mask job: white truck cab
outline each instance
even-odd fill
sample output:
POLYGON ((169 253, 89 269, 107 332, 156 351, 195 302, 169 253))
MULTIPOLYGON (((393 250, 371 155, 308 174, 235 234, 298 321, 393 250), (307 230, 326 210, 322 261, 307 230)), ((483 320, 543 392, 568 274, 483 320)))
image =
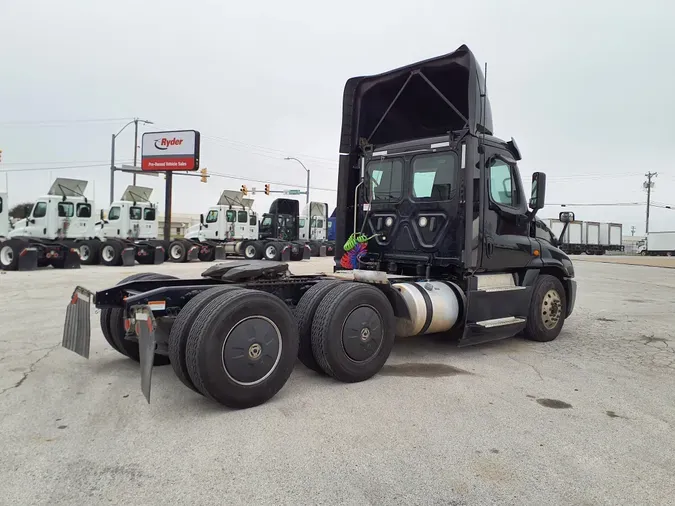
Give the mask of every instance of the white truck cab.
POLYGON ((94 202, 83 195, 87 185, 87 181, 63 178, 57 178, 50 188, 48 194, 37 199, 29 217, 18 221, 13 229, 8 233, 8 237, 32 237, 44 239, 83 239, 95 237, 95 221, 93 217, 94 202))
POLYGON ((153 188, 134 186, 130 185, 123 194, 121 200, 113 202, 108 211, 106 220, 101 215, 101 221, 97 222, 97 236, 102 239, 109 238, 140 239, 157 239, 158 229, 156 206, 149 201, 153 188))
POLYGON ((299 218, 299 236, 300 240, 322 242, 327 240, 327 221, 328 207, 326 203, 316 202, 311 202, 305 206, 302 214, 299 218))
POLYGON ((210 207, 200 224, 190 227, 186 233, 184 238, 201 241, 231 241, 258 240, 258 216, 252 209, 253 199, 243 198, 240 192, 224 190, 216 206, 210 207))
POLYGON ((7 198, 7 193, 0 193, 0 237, 5 237, 8 235, 10 227, 9 224, 9 210, 7 198))

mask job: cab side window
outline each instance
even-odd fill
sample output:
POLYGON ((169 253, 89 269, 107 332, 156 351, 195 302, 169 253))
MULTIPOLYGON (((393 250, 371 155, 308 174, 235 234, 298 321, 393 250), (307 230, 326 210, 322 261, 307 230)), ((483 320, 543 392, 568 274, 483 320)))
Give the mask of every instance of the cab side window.
POLYGON ((251 212, 249 220, 249 224, 250 226, 254 226, 257 225, 257 218, 255 214, 251 212))
POLYGON ((156 213, 155 208, 145 208, 144 211, 144 220, 147 221, 155 221, 156 215, 156 213))
POLYGON ((108 214, 108 220, 111 221, 118 220, 120 217, 121 212, 120 207, 116 206, 110 208, 110 210, 108 214))
POLYGON ((1 196, 0 198, 0 212, 2 212, 3 208, 3 200, 1 196))
POLYGON ((141 219, 142 215, 142 211, 141 207, 133 206, 131 206, 129 211, 130 219, 136 221, 142 220, 141 219))
POLYGON ((494 159, 490 165, 490 173, 489 186, 490 196, 493 201, 498 204, 511 207, 518 207, 520 203, 520 196, 518 192, 518 187, 513 168, 504 161, 499 159, 494 159))
POLYGON ((33 212, 33 218, 41 218, 46 216, 47 208, 47 203, 45 202, 38 202, 35 206, 33 212))
POLYGON ((78 203, 77 206, 77 212, 76 210, 77 217, 82 218, 90 218, 92 209, 91 208, 91 204, 85 203, 78 203))

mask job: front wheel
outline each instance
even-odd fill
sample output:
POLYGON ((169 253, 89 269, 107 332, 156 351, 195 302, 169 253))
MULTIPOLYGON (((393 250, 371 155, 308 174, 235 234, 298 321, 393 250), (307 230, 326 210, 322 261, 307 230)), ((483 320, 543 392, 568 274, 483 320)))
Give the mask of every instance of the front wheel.
POLYGON ((561 331, 566 317, 567 305, 565 290, 560 280, 552 275, 540 275, 535 283, 526 327, 523 334, 527 339, 540 342, 548 342, 556 339, 561 331))

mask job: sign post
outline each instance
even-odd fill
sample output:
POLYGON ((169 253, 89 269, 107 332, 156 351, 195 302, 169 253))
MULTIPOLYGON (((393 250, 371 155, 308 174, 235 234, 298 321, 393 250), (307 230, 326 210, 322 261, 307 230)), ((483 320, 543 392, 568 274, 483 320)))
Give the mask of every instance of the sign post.
POLYGON ((192 130, 181 130, 177 131, 149 132, 143 133, 142 142, 141 169, 145 172, 166 172, 165 201, 164 240, 170 241, 172 196, 172 180, 174 171, 195 171, 199 169, 200 135, 198 131, 192 130))

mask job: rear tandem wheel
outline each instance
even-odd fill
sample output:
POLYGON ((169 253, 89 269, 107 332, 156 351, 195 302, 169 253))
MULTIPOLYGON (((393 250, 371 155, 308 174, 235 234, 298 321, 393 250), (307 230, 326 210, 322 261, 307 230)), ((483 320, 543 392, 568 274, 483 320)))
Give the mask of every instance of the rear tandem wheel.
POLYGON ((201 292, 188 301, 178 314, 170 332, 168 346, 169 356, 172 367, 179 380, 189 388, 196 392, 201 393, 194 385, 190 379, 186 361, 186 344, 192 328, 195 321, 201 312, 210 302, 224 293, 231 290, 240 289, 238 286, 223 286, 208 289, 201 292))
POLYGON ((336 286, 328 292, 318 306, 312 323, 311 340, 314 358, 325 373, 342 382, 360 382, 370 378, 379 372, 387 360, 393 347, 395 338, 395 318, 392 306, 382 291, 375 287, 364 283, 345 282, 336 286))
POLYGON ((200 311, 191 329, 186 345, 186 362, 190 379, 197 389, 206 396, 226 406, 234 408, 246 408, 260 405, 274 396, 284 385, 289 378, 296 360, 298 349, 298 333, 297 324, 290 310, 282 300, 272 294, 256 290, 240 289, 223 293, 213 300, 200 311))

